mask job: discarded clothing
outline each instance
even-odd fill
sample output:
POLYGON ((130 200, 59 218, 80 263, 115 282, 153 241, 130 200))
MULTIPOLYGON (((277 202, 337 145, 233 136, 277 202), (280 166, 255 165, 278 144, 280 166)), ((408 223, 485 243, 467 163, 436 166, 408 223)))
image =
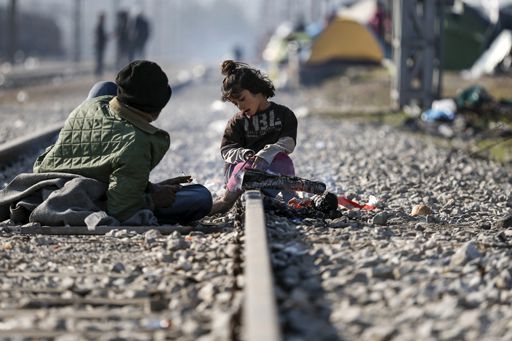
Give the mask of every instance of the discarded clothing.
POLYGON ((91 229, 100 225, 116 226, 123 225, 142 225, 153 226, 158 225, 158 221, 153 212, 147 209, 140 210, 127 220, 121 222, 105 213, 106 207, 106 195, 107 185, 97 180, 74 174, 62 173, 22 173, 15 177, 4 189, 0 190, 0 221, 9 220, 16 224, 25 224, 31 222, 37 222, 42 225, 55 226, 82 226, 86 225, 91 229))

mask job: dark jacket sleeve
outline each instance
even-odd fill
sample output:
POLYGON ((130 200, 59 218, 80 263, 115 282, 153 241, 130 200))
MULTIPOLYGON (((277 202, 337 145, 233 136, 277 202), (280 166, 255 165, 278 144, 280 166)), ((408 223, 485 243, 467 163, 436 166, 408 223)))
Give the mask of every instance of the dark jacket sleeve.
POLYGON ((283 116, 283 126, 280 138, 285 137, 289 137, 293 138, 294 142, 296 143, 297 136, 298 122, 296 117, 294 113, 288 108, 283 106, 284 115, 283 116))
POLYGON ((266 160, 270 164, 273 160, 275 156, 279 153, 283 152, 287 154, 291 154, 294 151, 296 144, 297 131, 298 123, 297 119, 294 113, 289 109, 287 107, 281 106, 280 110, 283 110, 283 117, 282 115, 283 126, 278 139, 275 143, 265 145, 265 147, 259 151, 256 155, 266 160))
POLYGON ((245 143, 244 139, 242 123, 240 119, 235 116, 228 122, 224 132, 222 140, 220 149, 223 160, 227 163, 234 163, 243 162, 245 154, 251 150, 243 147, 245 143))

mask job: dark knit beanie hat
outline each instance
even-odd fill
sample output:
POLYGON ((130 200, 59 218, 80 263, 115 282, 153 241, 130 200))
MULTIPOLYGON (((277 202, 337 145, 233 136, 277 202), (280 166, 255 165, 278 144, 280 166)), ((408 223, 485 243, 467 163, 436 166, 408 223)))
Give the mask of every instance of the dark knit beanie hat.
POLYGON ((172 93, 172 89, 168 83, 168 78, 161 68, 154 62, 143 60, 137 60, 130 63, 126 66, 118 73, 115 81, 118 86, 117 95, 119 101, 142 111, 150 113, 160 112, 170 99, 172 93))

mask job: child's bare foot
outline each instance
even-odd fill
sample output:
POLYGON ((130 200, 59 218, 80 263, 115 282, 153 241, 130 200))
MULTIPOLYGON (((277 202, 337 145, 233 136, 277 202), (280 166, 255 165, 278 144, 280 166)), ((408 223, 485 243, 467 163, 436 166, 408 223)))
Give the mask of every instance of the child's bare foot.
POLYGON ((209 214, 208 213, 209 216, 217 214, 223 214, 229 211, 233 206, 237 200, 240 196, 240 193, 236 192, 226 191, 223 197, 221 198, 217 198, 213 203, 212 208, 209 214))

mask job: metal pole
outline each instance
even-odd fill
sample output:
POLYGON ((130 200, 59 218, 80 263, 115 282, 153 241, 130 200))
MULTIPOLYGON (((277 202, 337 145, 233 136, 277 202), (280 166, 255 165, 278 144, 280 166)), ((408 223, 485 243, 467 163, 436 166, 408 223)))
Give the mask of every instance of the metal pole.
POLYGON ((442 10, 443 2, 439 0, 395 0, 393 4, 393 52, 396 71, 392 95, 400 108, 409 105, 425 108, 430 106, 433 100, 439 97, 441 93, 442 77, 441 44, 443 25, 442 10))
POLYGON ((8 9, 7 14, 7 30, 6 28, 7 36, 7 59, 11 64, 15 64, 16 60, 15 56, 18 47, 17 36, 18 35, 17 28, 17 0, 10 0, 8 9))

